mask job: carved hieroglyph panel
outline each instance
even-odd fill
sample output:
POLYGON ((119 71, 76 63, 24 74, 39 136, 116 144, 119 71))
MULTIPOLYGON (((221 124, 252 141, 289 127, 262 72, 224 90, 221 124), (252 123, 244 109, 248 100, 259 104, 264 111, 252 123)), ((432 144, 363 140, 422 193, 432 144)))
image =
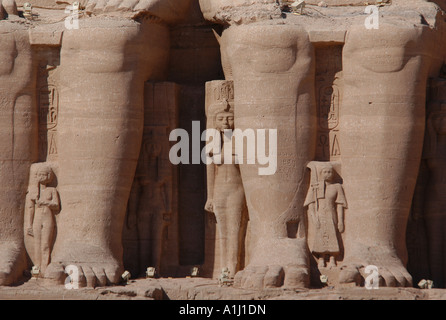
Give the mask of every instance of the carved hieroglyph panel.
POLYGON ((339 160, 341 152, 339 137, 339 130, 340 112, 342 97, 342 46, 335 46, 316 48, 316 83, 317 105, 318 126, 317 145, 317 153, 316 158, 320 161, 332 161, 339 160))
POLYGON ((57 88, 53 85, 49 85, 40 89, 39 94, 39 155, 41 158, 46 157, 47 161, 48 159, 57 155, 57 143, 56 138, 59 106, 59 97, 57 88))
POLYGON ((38 51, 39 63, 37 83, 39 89, 38 91, 39 125, 39 161, 51 161, 56 160, 58 151, 57 142, 57 132, 59 108, 59 92, 57 84, 57 68, 60 60, 58 48, 48 48, 50 49, 38 51))
POLYGON ((59 101, 58 93, 57 88, 53 85, 49 85, 43 88, 39 91, 40 115, 40 126, 44 127, 48 130, 52 130, 57 126, 59 101))

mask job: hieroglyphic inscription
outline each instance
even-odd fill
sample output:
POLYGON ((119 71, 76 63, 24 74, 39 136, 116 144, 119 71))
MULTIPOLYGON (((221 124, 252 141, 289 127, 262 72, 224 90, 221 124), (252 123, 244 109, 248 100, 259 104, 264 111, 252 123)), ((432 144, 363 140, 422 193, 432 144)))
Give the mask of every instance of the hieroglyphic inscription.
POLYGON ((213 91, 214 99, 216 101, 220 101, 224 100, 233 101, 234 99, 234 95, 233 86, 228 83, 228 84, 225 83, 219 87, 215 87, 213 91))
POLYGON ((39 161, 43 162, 48 161, 55 160, 57 156, 57 130, 59 110, 59 92, 57 86, 57 67, 60 62, 60 56, 58 48, 47 48, 44 50, 38 50, 37 54, 39 59, 38 78, 37 80, 39 89, 38 93, 39 121, 39 161))
POLYGON ((317 160, 324 161, 332 161, 336 160, 340 157, 341 153, 339 137, 339 132, 340 110, 342 95, 342 46, 333 46, 327 47, 317 48, 316 55, 317 64, 316 75, 317 111, 318 121, 317 150, 317 160))
POLYGON ((39 144, 39 152, 41 152, 40 156, 43 157, 45 154, 47 159, 56 155, 57 155, 57 144, 56 137, 58 117, 59 100, 57 88, 53 85, 50 84, 40 89, 39 94, 39 135, 40 139, 39 144))

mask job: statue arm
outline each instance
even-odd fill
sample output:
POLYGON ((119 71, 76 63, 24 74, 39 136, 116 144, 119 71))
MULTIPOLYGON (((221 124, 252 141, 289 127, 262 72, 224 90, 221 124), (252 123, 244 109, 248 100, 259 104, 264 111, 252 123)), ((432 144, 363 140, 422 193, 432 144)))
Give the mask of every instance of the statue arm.
POLYGON ((336 201, 337 214, 338 222, 338 229, 340 233, 344 232, 344 209, 347 208, 347 202, 345 198, 345 195, 343 190, 342 185, 338 184, 338 193, 336 201))
POLYGON ((338 228, 339 232, 343 233, 344 231, 344 206, 341 204, 337 204, 337 208, 338 222, 338 228))
POLYGON ((168 188, 168 184, 164 181, 163 181, 160 186, 160 190, 162 198, 163 206, 164 206, 164 210, 166 213, 170 213, 172 211, 170 210, 171 204, 170 193, 168 188))
POLYGON ((28 215, 27 233, 28 235, 33 236, 33 226, 35 210, 35 204, 33 200, 28 194, 26 198, 26 210, 28 211, 29 217, 28 215))
POLYGON ((40 206, 47 206, 50 210, 54 211, 58 211, 60 207, 60 205, 58 193, 56 189, 55 188, 51 188, 51 200, 47 201, 48 200, 42 200, 38 199, 36 203, 40 206))
POLYGON ((316 203, 315 192, 313 189, 313 185, 308 191, 304 204, 304 207, 308 207, 308 214, 315 225, 317 229, 318 228, 320 227, 320 222, 317 216, 316 203))
POLYGON ((209 212, 214 212, 213 203, 214 190, 215 176, 215 165, 212 163, 206 166, 207 168, 207 197, 208 195, 207 201, 205 206, 205 210, 209 212))
POLYGON ((59 194, 55 188, 53 188, 52 191, 52 195, 51 200, 49 203, 49 208, 53 211, 58 211, 60 208, 59 194))
POLYGON ((319 229, 320 225, 320 221, 319 220, 316 212, 315 203, 313 202, 309 204, 308 205, 308 212, 313 222, 317 229, 319 229))

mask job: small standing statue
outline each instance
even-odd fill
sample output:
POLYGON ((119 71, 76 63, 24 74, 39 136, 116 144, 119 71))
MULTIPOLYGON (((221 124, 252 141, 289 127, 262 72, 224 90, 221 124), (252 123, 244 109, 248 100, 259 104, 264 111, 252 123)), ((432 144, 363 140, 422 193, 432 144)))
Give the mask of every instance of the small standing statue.
POLYGON ((34 238, 34 258, 33 264, 43 273, 50 262, 51 256, 52 246, 54 238, 56 225, 55 220, 55 215, 59 210, 60 207, 59 196, 56 188, 48 186, 54 178, 54 174, 52 170, 48 165, 39 163, 33 166, 38 166, 34 179, 30 179, 30 186, 27 197, 28 221, 26 226, 28 235, 34 238))
POLYGON ((325 259, 329 256, 329 267, 336 267, 336 257, 341 253, 338 233, 344 232, 344 209, 347 205, 343 189, 340 183, 333 183, 333 166, 329 163, 318 163, 312 162, 308 165, 312 171, 311 185, 305 201, 304 206, 308 206, 308 212, 315 227, 315 234, 312 251, 318 259, 318 267, 321 268, 325 267, 325 259))
MULTIPOLYGON (((226 163, 222 156, 221 164, 212 163, 207 165, 208 198, 205 207, 206 211, 214 213, 217 221, 217 233, 219 238, 220 258, 221 268, 227 270, 228 274, 232 276, 240 269, 241 257, 241 253, 243 249, 244 215, 246 212, 246 205, 245 196, 239 166, 235 161, 236 157, 233 146, 225 144, 224 130, 234 130, 234 112, 232 103, 226 99, 215 99, 211 105, 207 108, 208 128, 216 129, 221 137, 221 155, 228 153, 232 153, 232 159, 231 163, 226 163)), ((222 88, 224 88, 230 82, 223 81, 222 88)))

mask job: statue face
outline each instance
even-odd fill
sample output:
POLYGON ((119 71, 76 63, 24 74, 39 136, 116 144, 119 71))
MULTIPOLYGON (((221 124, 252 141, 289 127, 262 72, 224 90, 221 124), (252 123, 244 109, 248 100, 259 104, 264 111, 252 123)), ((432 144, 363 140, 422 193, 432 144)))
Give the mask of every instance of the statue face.
POLYGON ((331 181, 333 177, 333 169, 331 168, 325 168, 321 170, 322 179, 325 181, 331 181))
POLYGON ((37 178, 39 182, 40 183, 45 184, 50 182, 52 177, 50 172, 43 170, 41 170, 37 172, 37 178))
POLYGON ((230 129, 230 130, 234 129, 234 117, 233 113, 229 112, 221 112, 216 115, 215 121, 216 129, 223 132, 225 130, 230 129))

